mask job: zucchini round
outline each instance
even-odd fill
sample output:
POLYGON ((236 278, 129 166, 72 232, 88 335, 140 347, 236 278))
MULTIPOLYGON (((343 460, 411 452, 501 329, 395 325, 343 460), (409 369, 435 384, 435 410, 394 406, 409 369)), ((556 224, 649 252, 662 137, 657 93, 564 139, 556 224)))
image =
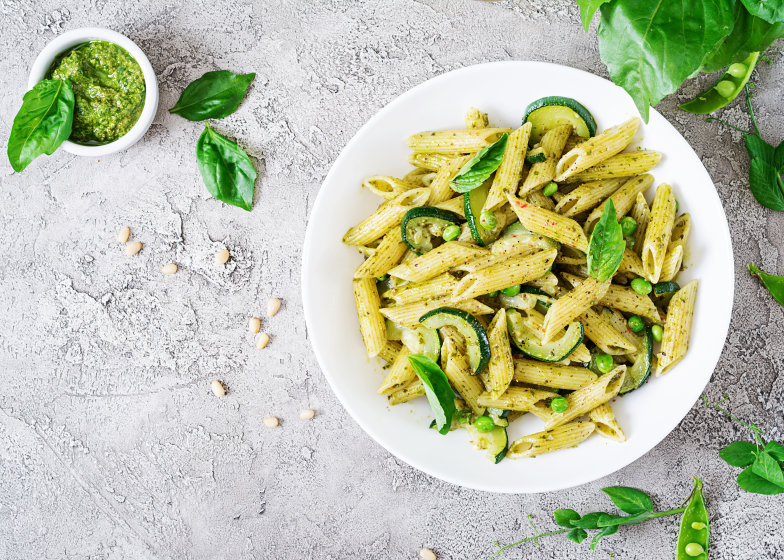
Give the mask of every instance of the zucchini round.
POLYGON ((401 328, 400 341, 413 353, 421 353, 431 358, 434 362, 438 362, 440 355, 441 341, 437 330, 420 326, 413 329, 409 328, 401 328))
POLYGON ((458 225, 462 218, 457 214, 450 211, 428 206, 414 207, 407 211, 401 223, 401 236, 404 243, 413 251, 420 255, 434 249, 433 238, 442 236, 445 228, 450 225, 458 225))
POLYGON ((535 332, 525 325, 519 312, 513 309, 506 309, 508 331, 511 339, 518 348, 525 354, 540 361, 551 362, 558 362, 567 358, 582 342, 584 334, 582 322, 570 323, 565 333, 559 339, 543 345, 539 336, 535 332))
POLYGON ((545 162, 547 158, 543 147, 539 147, 529 150, 525 157, 525 163, 531 164, 545 162))
POLYGON ((659 306, 665 309, 676 292, 680 290, 680 286, 675 282, 659 282, 654 285, 653 290, 653 294, 655 301, 659 306))
POLYGON ((485 246, 498 238, 500 233, 497 228, 489 231, 480 225, 480 219, 483 207, 487 198, 490 186, 490 182, 485 182, 484 184, 470 191, 463 194, 464 204, 464 211, 469 230, 472 238, 478 245, 485 246))
POLYGON ((646 328, 642 338, 642 347, 640 355, 631 367, 627 368, 626 375, 619 394, 624 395, 642 386, 648 379, 650 375, 652 367, 653 347, 653 338, 651 328, 646 328))
POLYGON ((559 125, 566 124, 572 124, 574 128, 574 134, 585 138, 595 136, 597 131, 597 124, 591 113, 581 104, 572 98, 553 96, 548 96, 532 102, 526 109, 523 123, 532 122, 532 128, 529 140, 530 146, 538 143, 545 132, 559 125))
POLYGON ((508 437, 506 427, 501 426, 497 426, 489 432, 485 433, 479 432, 473 424, 465 426, 470 436, 472 444, 478 449, 487 449, 486 457, 496 465, 504 458, 508 450, 508 437))
POLYGON ((486 368, 491 356, 491 349, 489 340, 485 329, 474 316, 467 312, 459 309, 448 307, 442 307, 433 310, 420 317, 419 322, 429 329, 438 329, 446 325, 454 326, 466 338, 468 361, 473 375, 478 375, 486 368))

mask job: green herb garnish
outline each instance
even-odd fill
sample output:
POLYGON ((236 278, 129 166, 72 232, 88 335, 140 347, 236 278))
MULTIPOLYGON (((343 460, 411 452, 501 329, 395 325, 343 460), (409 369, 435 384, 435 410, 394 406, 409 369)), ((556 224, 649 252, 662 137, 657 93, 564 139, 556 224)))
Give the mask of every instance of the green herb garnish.
POLYGON ((217 133, 210 127, 209 123, 205 123, 205 128, 197 143, 196 154, 200 171, 205 185, 212 196, 225 203, 250 211, 252 206, 257 174, 248 155, 236 144, 217 133))
POLYGON ((208 119, 220 119, 232 114, 239 106, 246 94, 248 88, 255 77, 255 73, 242 74, 238 75, 225 70, 208 72, 189 84, 183 92, 175 106, 169 109, 170 113, 177 114, 191 121, 202 121, 208 119))
POLYGON ((589 274, 601 282, 606 282, 615 274, 619 267, 623 257, 625 246, 622 229, 618 222, 613 202, 610 197, 605 204, 602 215, 595 227, 591 236, 587 258, 587 265, 589 274))
POLYGON ((468 162, 462 167, 455 177, 451 180, 450 185, 455 192, 463 193, 468 192, 480 186, 499 167, 503 160, 508 138, 508 133, 503 133, 496 142, 483 148, 468 162))
POLYGON ((422 354, 413 354, 408 356, 409 363, 423 383, 428 401, 434 414, 439 433, 445 435, 449 430, 452 424, 452 418, 456 411, 454 402, 455 394, 446 376, 439 366, 430 358, 422 354))
POLYGON ((772 296, 782 305, 784 305, 784 277, 770 274, 767 273, 755 266, 754 263, 750 263, 747 268, 751 274, 759 277, 763 284, 772 296))

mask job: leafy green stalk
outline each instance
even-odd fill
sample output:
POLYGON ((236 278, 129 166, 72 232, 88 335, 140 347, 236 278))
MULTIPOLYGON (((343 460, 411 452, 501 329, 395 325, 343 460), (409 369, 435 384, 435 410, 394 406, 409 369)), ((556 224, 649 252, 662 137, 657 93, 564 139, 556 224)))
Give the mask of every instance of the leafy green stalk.
POLYGON ((453 190, 459 193, 466 193, 480 186, 499 167, 503 160, 508 138, 508 133, 503 133, 496 142, 483 148, 468 162, 462 167, 450 183, 453 190))

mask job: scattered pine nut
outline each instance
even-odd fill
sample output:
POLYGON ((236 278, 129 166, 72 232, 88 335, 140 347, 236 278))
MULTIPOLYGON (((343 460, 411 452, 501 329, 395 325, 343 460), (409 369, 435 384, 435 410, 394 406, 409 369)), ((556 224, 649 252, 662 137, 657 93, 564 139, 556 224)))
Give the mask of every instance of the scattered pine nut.
POLYGON ((274 428, 278 426, 279 422, 277 418, 275 417, 268 417, 263 420, 264 425, 270 428, 274 428))
POLYGON ((133 242, 127 244, 125 248, 126 255, 131 256, 135 255, 142 250, 142 242, 133 242))
POLYGON ((253 317, 249 319, 249 328, 250 332, 255 333, 259 333, 261 324, 259 319, 255 317, 253 317))
POLYGON ((118 242, 123 244, 127 242, 130 236, 130 231, 129 227, 125 226, 120 231, 118 235, 118 242))
POLYGON ((213 380, 211 386, 212 392, 218 397, 222 397, 226 395, 226 391, 222 383, 218 380, 213 380))
POLYGON ((215 255, 215 260, 216 264, 222 265, 226 263, 229 259, 230 258, 230 254, 228 249, 224 249, 215 255))
POLYGON ((281 305, 281 301, 277 298, 273 298, 268 301, 267 309, 268 315, 271 317, 277 314, 280 309, 281 305))
POLYGON ((165 265, 161 268, 161 272, 164 274, 172 274, 176 273, 178 269, 177 265, 173 263, 170 263, 165 265))
POLYGON ((307 420, 312 419, 315 415, 315 411, 311 409, 307 409, 302 411, 301 410, 299 417, 303 420, 307 420))
POLYGON ((436 554, 430 549, 426 548, 422 548, 424 549, 421 549, 419 554, 422 559, 426 560, 437 560, 436 554))
POLYGON ((258 350, 260 350, 264 348, 268 343, 270 339, 268 335, 264 333, 261 333, 258 337, 256 342, 256 346, 258 350))

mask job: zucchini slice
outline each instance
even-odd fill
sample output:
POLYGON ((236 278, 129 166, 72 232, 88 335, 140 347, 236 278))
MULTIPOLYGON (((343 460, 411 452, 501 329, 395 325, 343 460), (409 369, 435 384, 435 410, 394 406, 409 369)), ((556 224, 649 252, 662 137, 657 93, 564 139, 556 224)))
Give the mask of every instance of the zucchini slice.
POLYGON ((450 225, 458 225, 462 218, 457 214, 450 211, 428 206, 414 207, 407 211, 401 223, 401 234, 403 242, 413 251, 420 255, 435 248, 434 239, 442 236, 445 228, 450 225))
POLYGON ((497 426, 489 432, 485 433, 479 432, 473 424, 465 426, 470 436, 472 444, 478 449, 487 449, 487 458, 495 464, 498 464, 505 456, 508 450, 508 437, 506 427, 502 426, 497 426))
POLYGON ((499 237, 501 233, 500 228, 496 228, 492 230, 488 230, 480 225, 480 219, 483 207, 487 198, 491 182, 487 181, 480 186, 470 191, 463 194, 464 206, 464 212, 472 239, 479 245, 484 247, 499 237))
POLYGON ((652 367, 653 349, 653 338, 651 328, 646 328, 642 338, 642 345, 641 354, 631 367, 627 369, 626 376, 619 392, 620 396, 626 394, 642 386, 648 379, 650 375, 652 367))
POLYGON ((437 330, 420 326, 413 329, 402 327, 401 330, 400 341, 413 353, 421 353, 431 358, 434 362, 438 362, 440 355, 441 341, 437 330))
POLYGON ((675 282, 659 282, 654 285, 653 290, 653 295, 656 299, 656 303, 661 307, 666 309, 670 301, 675 293, 680 290, 680 286, 675 282))
POLYGON ((514 309, 507 309, 507 326, 510 337, 517 347, 525 354, 540 361, 551 362, 556 362, 564 360, 583 342, 583 326, 581 322, 574 322, 570 323, 565 333, 559 339, 543 345, 539 336, 535 332, 525 325, 519 312, 514 309))
POLYGON ((399 325, 395 323, 389 319, 385 319, 387 336, 387 340, 394 341, 401 341, 403 332, 406 328, 399 325))
POLYGON ((532 102, 526 109, 523 123, 532 122, 532 128, 529 143, 533 145, 539 142, 544 133, 558 125, 567 124, 572 124, 576 135, 585 138, 595 136, 597 131, 597 124, 591 113, 581 104, 572 98, 553 96, 548 96, 532 102))
POLYGON ((528 151, 525 157, 525 163, 531 164, 545 162, 547 159, 544 148, 540 147, 539 148, 535 148, 528 151))
POLYGON ((419 322, 429 329, 438 329, 446 325, 454 326, 466 338, 468 361, 473 375, 477 375, 485 369, 490 360, 491 354, 490 343, 485 329, 474 316, 467 312, 459 309, 448 307, 442 307, 433 310, 420 317, 419 322))

